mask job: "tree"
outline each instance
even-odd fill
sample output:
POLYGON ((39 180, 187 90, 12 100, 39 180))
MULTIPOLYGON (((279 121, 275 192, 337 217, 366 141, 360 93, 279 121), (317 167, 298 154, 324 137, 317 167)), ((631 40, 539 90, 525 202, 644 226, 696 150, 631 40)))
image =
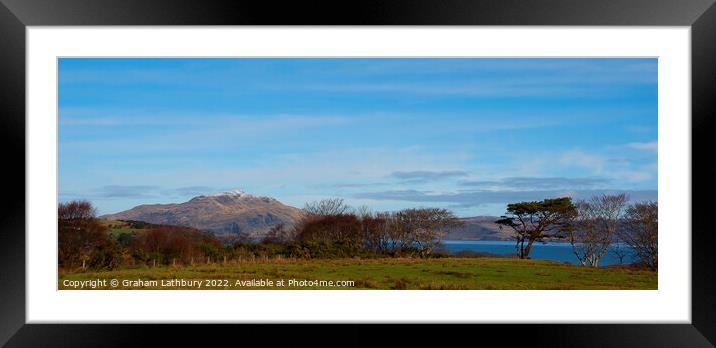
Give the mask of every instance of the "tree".
POLYGON ((364 247, 369 250, 380 252, 385 252, 391 247, 390 238, 390 232, 395 225, 393 222, 393 214, 384 212, 371 214, 364 214, 360 219, 361 227, 361 231, 364 247))
POLYGON ((323 199, 319 201, 310 202, 305 204, 304 211, 309 215, 316 216, 320 216, 341 215, 350 212, 351 208, 346 204, 342 198, 330 198, 326 199, 323 199))
POLYGON ((401 241, 401 246, 413 246, 417 248, 422 256, 428 256, 434 249, 440 243, 445 230, 449 227, 458 225, 459 221, 451 211, 440 208, 412 208, 402 210, 396 213, 396 227, 400 231, 401 241))
POLYGON ((91 220, 96 218, 96 210, 89 201, 83 200, 75 200, 65 203, 60 203, 58 207, 58 219, 66 222, 86 220, 91 220))
POLYGON ((361 238, 360 230, 361 226, 360 221, 354 214, 338 214, 336 215, 330 215, 312 216, 298 226, 296 230, 295 238, 299 241, 304 241, 308 240, 321 241, 329 243, 352 241, 359 242, 361 238))
POLYGON ((611 249, 611 253, 619 260, 619 264, 623 266, 625 258, 631 254, 630 248, 626 247, 623 246, 622 243, 615 243, 611 249))
POLYGON ((205 261, 216 260, 220 255, 220 251, 223 250, 221 243, 215 235, 192 228, 188 227, 165 225, 155 225, 148 229, 138 232, 132 243, 130 248, 134 257, 139 261, 146 263, 150 261, 153 265, 160 264, 174 264, 177 260, 187 264, 193 264, 196 257, 203 257, 205 261))
POLYGON ((512 203, 507 205, 507 214, 495 222, 503 226, 507 226, 513 229, 516 242, 516 247, 517 255, 522 259, 528 259, 532 246, 535 241, 542 241, 546 238, 552 237, 557 238, 562 237, 561 233, 571 217, 576 212, 570 197, 562 197, 564 198, 547 199, 539 201, 512 203))
POLYGON ((568 239, 577 258, 583 266, 598 267, 599 262, 616 238, 618 233, 620 223, 623 216, 627 198, 626 194, 610 195, 604 194, 592 197, 589 201, 580 200, 575 205, 575 213, 571 222, 565 229, 568 239))
POLYGON ((642 203, 636 203, 627 209, 624 220, 623 228, 620 234, 621 240, 625 242, 631 249, 637 261, 655 271, 658 270, 658 202, 644 202, 642 203))
POLYGON ((96 218, 96 211, 90 202, 83 200, 77 200, 58 204, 58 262, 60 267, 75 267, 80 266, 85 269, 88 261, 92 258, 92 254, 101 247, 105 246, 110 242, 105 228, 96 218))
POLYGON ((286 229, 284 224, 280 223, 271 227, 269 231, 266 234, 261 241, 262 244, 283 244, 291 240, 290 231, 286 229))

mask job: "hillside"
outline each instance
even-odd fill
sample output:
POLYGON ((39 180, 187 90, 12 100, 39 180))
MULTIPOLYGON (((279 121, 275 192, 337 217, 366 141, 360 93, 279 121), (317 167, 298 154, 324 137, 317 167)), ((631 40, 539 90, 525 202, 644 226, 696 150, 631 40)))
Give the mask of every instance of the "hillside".
POLYGON ((271 197, 256 196, 238 190, 208 195, 197 196, 184 203, 168 204, 157 204, 141 205, 119 213, 104 215, 99 218, 110 220, 130 220, 141 221, 156 224, 187 226, 220 234, 229 233, 240 234, 252 237, 261 236, 273 226, 283 223, 288 226, 293 225, 302 216, 302 210, 286 205, 271 197))
POLYGON ((498 224, 494 222, 500 218, 493 216, 476 216, 459 219, 464 225, 450 229, 445 236, 444 239, 449 240, 511 240, 512 233, 511 229, 507 228, 500 229, 498 224))

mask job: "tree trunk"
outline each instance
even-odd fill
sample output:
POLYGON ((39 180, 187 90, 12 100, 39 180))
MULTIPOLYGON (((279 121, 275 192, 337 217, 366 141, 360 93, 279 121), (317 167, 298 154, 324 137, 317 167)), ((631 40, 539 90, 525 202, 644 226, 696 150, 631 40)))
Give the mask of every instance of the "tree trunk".
POLYGON ((519 259, 523 259, 524 251, 524 239, 520 239, 517 244, 518 246, 518 252, 517 252, 519 259))
POLYGON ((528 243, 527 247, 524 250, 522 259, 527 259, 531 250, 531 248, 533 244, 534 240, 529 240, 528 243))

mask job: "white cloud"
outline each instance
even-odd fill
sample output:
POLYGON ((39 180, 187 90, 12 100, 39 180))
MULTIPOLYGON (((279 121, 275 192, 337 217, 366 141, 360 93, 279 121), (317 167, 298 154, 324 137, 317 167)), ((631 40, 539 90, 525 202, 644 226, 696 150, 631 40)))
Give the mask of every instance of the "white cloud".
POLYGON ((657 141, 653 141, 651 142, 635 142, 627 144, 626 146, 632 149, 647 151, 654 152, 656 153, 658 150, 658 143, 657 141))

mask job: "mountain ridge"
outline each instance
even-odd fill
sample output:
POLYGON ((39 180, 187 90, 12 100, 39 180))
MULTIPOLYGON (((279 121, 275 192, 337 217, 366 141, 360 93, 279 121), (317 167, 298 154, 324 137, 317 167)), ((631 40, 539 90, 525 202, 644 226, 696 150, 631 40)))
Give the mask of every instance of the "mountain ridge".
POLYGON ((500 218, 496 216, 473 216, 471 217, 464 217, 457 219, 463 223, 459 226, 451 228, 447 231, 443 239, 450 240, 497 240, 501 241, 508 240, 512 240, 512 230, 508 228, 504 228, 500 229, 500 225, 494 223, 500 218))
POLYGON ((254 237, 263 235, 273 226, 280 224, 289 226, 294 224, 299 220, 303 213, 301 209, 284 204, 272 197, 252 195, 240 190, 234 190, 205 195, 196 196, 183 203, 153 204, 143 204, 118 213, 103 215, 99 217, 107 220, 131 220, 142 221, 154 224, 165 224, 191 227, 219 234, 233 233, 254 237))
MULTIPOLYGON (((101 215, 100 219, 111 220, 132 220, 155 224, 185 226, 207 231, 217 234, 234 234, 256 239, 264 236, 271 227, 281 224, 290 227, 297 223, 304 214, 304 210, 287 205, 272 197, 253 195, 240 190, 232 190, 216 193, 196 196, 183 203, 149 204, 142 204, 118 213, 101 215)), ((494 222, 500 217, 492 216, 474 216, 459 218, 464 223, 447 231, 443 239, 458 240, 511 240, 511 230, 501 228, 494 222)))

